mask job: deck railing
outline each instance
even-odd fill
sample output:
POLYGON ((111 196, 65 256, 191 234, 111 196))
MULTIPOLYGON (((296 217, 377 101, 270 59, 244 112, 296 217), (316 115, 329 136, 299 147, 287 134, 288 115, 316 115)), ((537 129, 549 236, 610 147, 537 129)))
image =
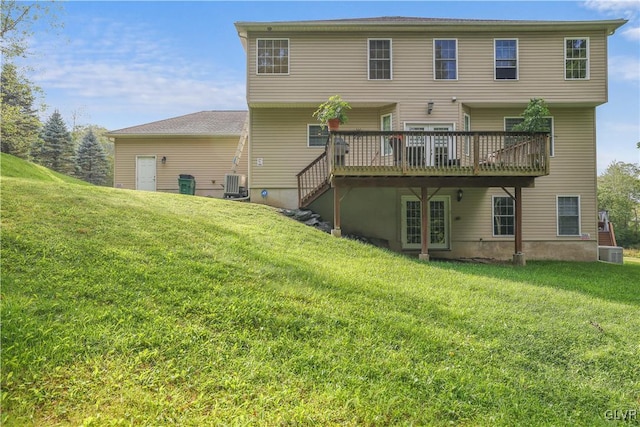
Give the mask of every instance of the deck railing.
POLYGON ((316 197, 322 193, 324 189, 329 187, 329 165, 327 159, 327 150, 317 157, 314 161, 297 174, 298 188, 298 194, 299 206, 306 206, 316 197))
POLYGON ((380 176, 493 176, 497 175, 514 176, 540 176, 549 174, 549 142, 547 133, 505 132, 409 131, 338 131, 331 134, 326 150, 329 172, 337 176, 375 175, 380 176))
POLYGON ((549 174, 549 139, 547 133, 503 132, 410 131, 339 131, 331 133, 324 152, 297 174, 299 205, 306 206, 330 187, 330 176, 458 176, 541 176, 549 174))

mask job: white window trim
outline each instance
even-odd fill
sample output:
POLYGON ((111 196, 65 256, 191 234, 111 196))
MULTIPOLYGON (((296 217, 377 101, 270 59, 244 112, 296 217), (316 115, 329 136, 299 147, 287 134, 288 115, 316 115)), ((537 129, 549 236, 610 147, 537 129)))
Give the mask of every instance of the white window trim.
MULTIPOLYGON (((380 130, 385 132, 384 127, 384 118, 389 117, 390 128, 389 131, 393 131, 393 113, 389 113, 385 114, 381 114, 380 117, 380 130)), ((388 139, 388 137, 381 136, 381 152, 383 156, 387 156, 392 154, 391 153, 387 154, 385 151, 385 144, 388 139)))
POLYGON ((590 67, 591 63, 590 58, 590 48, 591 46, 589 37, 584 37, 579 36, 575 37, 565 37, 563 47, 563 72, 565 81, 585 81, 590 80, 590 67), (587 51, 586 62, 586 74, 585 78, 567 78, 567 71, 566 67, 567 63, 567 40, 579 40, 581 39, 586 40, 587 44, 586 51, 587 51))
POLYGON ((556 237, 579 237, 582 235, 581 224, 581 199, 580 195, 556 195, 556 237), (578 233, 574 235, 562 234, 559 233, 559 222, 558 201, 560 197, 568 197, 577 198, 578 204, 578 233))
POLYGON ((519 72, 520 64, 519 55, 520 51, 519 46, 519 38, 494 38, 493 47, 494 45, 494 59, 493 63, 494 75, 494 81, 519 81, 519 72), (516 75, 515 79, 498 79, 496 71, 497 67, 496 66, 496 41, 500 41, 505 40, 509 41, 514 39, 516 43, 516 75))
MULTIPOLYGON (((551 158, 555 157, 555 136, 554 138, 555 133, 554 131, 555 125, 555 121, 554 116, 545 116, 542 118, 546 118, 551 119, 551 123, 550 138, 551 138, 550 145, 550 156, 551 158)), ((522 117, 520 116, 504 116, 503 119, 503 130, 506 131, 506 120, 509 119, 522 119, 522 117)))
POLYGON ((367 38, 367 79, 370 81, 389 81, 393 80, 393 43, 391 38, 367 38), (390 74, 389 79, 371 79, 370 60, 371 62, 370 53, 370 41, 389 41, 389 50, 390 74))
POLYGON ((313 123, 311 124, 307 124, 307 148, 313 148, 311 149, 320 148, 325 148, 324 146, 316 145, 318 146, 313 145, 315 146, 310 145, 310 130, 311 126, 315 126, 320 127, 322 126, 319 124, 313 123))
POLYGON ((383 122, 385 117, 389 117, 390 119, 390 130, 393 130, 393 113, 388 113, 384 114, 381 114, 380 117, 380 127, 382 131, 384 130, 383 127, 383 122))
POLYGON ((275 38, 263 37, 256 39, 255 50, 256 60, 255 64, 256 68, 256 75, 261 76, 286 76, 290 75, 291 71, 291 44, 289 38, 275 38), (287 49, 288 53, 287 57, 288 63, 288 73, 259 73, 259 49, 258 45, 260 40, 286 40, 288 48, 287 49))
MULTIPOLYGON (((513 238, 515 234, 495 234, 495 230, 494 226, 495 222, 495 209, 494 211, 495 203, 495 198, 509 198, 511 197, 505 194, 504 196, 500 195, 493 195, 491 201, 491 224, 492 236, 496 238, 513 238)), ((512 200, 514 204, 514 233, 515 231, 515 201, 512 200)))
MULTIPOLYGON (((466 133, 471 131, 471 118, 469 114, 465 113, 463 115, 463 129, 466 133), (467 122, 468 124, 468 129, 467 126, 467 122)), ((466 136, 463 148, 463 155, 468 156, 466 157, 470 156, 471 152, 471 136, 466 136)))
POLYGON ((459 55, 458 38, 437 38, 433 40, 433 71, 433 77, 434 81, 457 81, 459 78, 459 72, 458 68, 459 62, 459 55), (454 79, 438 79, 436 73, 436 41, 448 41, 450 40, 455 41, 455 60, 456 70, 455 68, 456 78, 454 79))

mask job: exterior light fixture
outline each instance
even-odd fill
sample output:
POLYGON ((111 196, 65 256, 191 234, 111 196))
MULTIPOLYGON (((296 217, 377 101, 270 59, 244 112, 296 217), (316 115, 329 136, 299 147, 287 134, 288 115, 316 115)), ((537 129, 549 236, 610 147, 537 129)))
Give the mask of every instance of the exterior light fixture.
POLYGON ((457 192, 457 201, 460 202, 462 200, 463 196, 463 190, 461 189, 460 188, 457 192))
POLYGON ((166 156, 163 156, 161 160, 161 162, 162 164, 166 164, 167 158, 166 156))
POLYGON ((434 106, 434 102, 432 101, 428 101, 427 106, 427 114, 431 115, 434 106))

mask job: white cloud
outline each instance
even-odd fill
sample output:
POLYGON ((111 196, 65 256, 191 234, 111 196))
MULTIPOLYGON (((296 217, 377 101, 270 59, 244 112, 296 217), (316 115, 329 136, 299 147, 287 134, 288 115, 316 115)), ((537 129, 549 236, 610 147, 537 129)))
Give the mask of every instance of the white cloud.
MULTIPOLYGON (((55 41, 41 40, 40 50, 48 52, 43 63, 34 67, 33 81, 45 89, 50 107, 65 110, 71 110, 85 105, 90 116, 100 124, 100 120, 108 121, 107 115, 125 110, 133 115, 140 112, 147 114, 156 112, 162 119, 177 114, 214 109, 246 109, 245 88, 245 76, 227 70, 224 59, 206 58, 186 58, 174 41, 147 29, 143 25, 125 28, 118 23, 97 20, 78 29, 73 40, 63 45, 55 45, 55 41)), ((140 123, 125 123, 121 127, 140 123)), ((109 125, 119 127, 119 123, 109 125)))
POLYGON ((622 32, 622 35, 628 39, 635 41, 640 41, 640 27, 632 27, 627 29, 622 32))
POLYGON ((609 59, 609 75, 610 79, 615 80, 634 82, 638 84, 640 83, 640 61, 638 57, 616 56, 611 56, 609 59))
POLYGON ((585 7, 614 18, 623 18, 629 20, 629 23, 625 25, 632 27, 622 29, 621 34, 626 38, 633 41, 640 40, 640 28, 635 22, 640 15, 640 1, 636 0, 632 1, 604 0, 587 0, 583 3, 585 7))
POLYGON ((636 0, 632 1, 608 0, 588 0, 584 3, 587 8, 595 10, 599 12, 617 16, 618 17, 622 16, 627 19, 634 19, 640 12, 640 3, 636 0))

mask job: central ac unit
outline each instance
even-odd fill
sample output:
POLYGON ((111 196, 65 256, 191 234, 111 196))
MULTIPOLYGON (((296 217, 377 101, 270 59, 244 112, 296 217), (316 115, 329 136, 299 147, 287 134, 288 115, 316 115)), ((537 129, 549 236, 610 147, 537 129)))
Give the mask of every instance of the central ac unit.
POLYGON ((225 174, 224 197, 227 198, 236 198, 247 197, 248 193, 246 185, 246 176, 238 174, 225 174))
POLYGON ((598 246, 599 256, 599 260, 607 262, 614 263, 623 264, 623 248, 614 246, 598 246))

